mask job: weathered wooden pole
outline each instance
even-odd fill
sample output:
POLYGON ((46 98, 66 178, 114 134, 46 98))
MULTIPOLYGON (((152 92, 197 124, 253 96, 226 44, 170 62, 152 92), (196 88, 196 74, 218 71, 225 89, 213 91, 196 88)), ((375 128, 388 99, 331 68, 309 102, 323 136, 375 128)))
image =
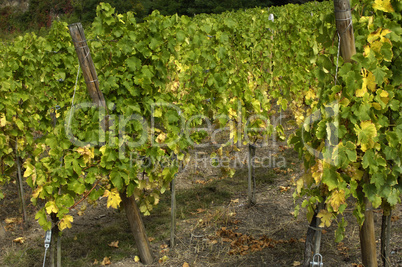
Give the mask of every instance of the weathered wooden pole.
POLYGON ((127 218, 129 222, 130 228, 135 239, 141 260, 143 264, 153 264, 153 258, 148 239, 146 233, 140 212, 136 203, 134 195, 127 197, 125 192, 120 194, 126 213, 127 218))
MULTIPOLYGON (((99 87, 99 83, 94 64, 91 57, 89 48, 87 44, 83 28, 80 22, 75 24, 69 25, 70 32, 83 73, 89 94, 94 104, 103 108, 107 116, 107 108, 105 99, 99 87)), ((147 264, 152 264, 153 258, 143 222, 140 212, 133 196, 127 197, 126 192, 119 193, 120 194, 127 218, 139 252, 142 263, 147 264)), ((108 121, 106 118, 102 120, 102 127, 105 132, 108 128, 108 121)))
POLYGON ((22 179, 21 164, 20 158, 18 154, 18 143, 16 139, 15 150, 17 170, 19 195, 21 199, 21 202, 23 214, 23 219, 25 224, 26 224, 28 219, 26 209, 25 196, 24 192, 22 179))
POLYGON ((254 165, 255 151, 256 147, 252 144, 249 144, 248 147, 248 205, 255 205, 256 203, 256 187, 254 165))
POLYGON ((175 241, 176 223, 176 202, 175 183, 175 178, 171 181, 170 185, 171 193, 171 220, 170 239, 170 246, 172 250, 175 248, 175 241))
POLYGON ((315 210, 314 214, 310 223, 306 236, 305 245, 304 256, 304 260, 302 266, 305 267, 310 267, 310 264, 312 256, 312 251, 314 246, 313 243, 314 237, 318 227, 317 220, 318 219, 317 214, 317 210, 315 210))
MULTIPOLYGON (((321 220, 318 216, 317 218, 317 228, 315 233, 314 250, 314 255, 319 254, 320 254, 321 239, 322 235, 322 229, 318 226, 321 224, 321 220)), ((325 208, 325 198, 323 195, 323 199, 322 202, 318 203, 317 208, 317 214, 322 210, 325 208)))
MULTIPOLYGON (((340 44, 341 55, 345 63, 346 62, 352 62, 352 57, 356 52, 355 44, 351 11, 349 0, 334 0, 334 7, 337 31, 340 44)), ((376 255, 376 249, 374 225, 374 219, 371 202, 364 196, 365 210, 365 220, 360 230, 360 239, 363 265, 366 267, 377 267, 378 265, 376 255)), ((370 180, 367 172, 364 176, 363 182, 369 184, 370 180)))
POLYGON ((87 86, 88 92, 93 102, 99 106, 106 108, 106 103, 103 95, 100 89, 97 75, 95 67, 91 57, 90 52, 81 23, 76 23, 69 26, 70 34, 72 38, 74 45, 84 77, 87 86))
POLYGON ((390 204, 385 200, 383 200, 383 206, 382 204, 383 212, 382 220, 381 235, 381 258, 383 263, 383 267, 390 267, 389 255, 390 253, 390 239, 392 223, 391 219, 392 211, 390 204))
POLYGON ((350 4, 350 0, 334 0, 334 7, 336 23, 337 32, 340 39, 340 45, 341 55, 345 63, 346 62, 351 62, 351 57, 356 53, 354 36, 352 20, 350 4))
MULTIPOLYGON (((365 219, 363 224, 360 229, 360 234, 359 232, 360 239, 362 258, 363 265, 366 267, 378 267, 376 249, 375 234, 374 217, 371 203, 367 197, 364 197, 365 209, 365 219)), ((370 184, 369 174, 365 173, 363 179, 363 183, 370 184)), ((361 193, 363 193, 361 189, 361 193)))

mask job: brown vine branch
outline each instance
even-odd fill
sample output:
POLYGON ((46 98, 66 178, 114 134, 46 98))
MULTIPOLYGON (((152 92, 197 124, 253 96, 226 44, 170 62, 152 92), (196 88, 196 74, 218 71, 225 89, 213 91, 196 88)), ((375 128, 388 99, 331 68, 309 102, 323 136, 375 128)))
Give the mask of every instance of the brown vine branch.
POLYGON ((70 210, 74 209, 74 208, 87 198, 91 192, 95 189, 95 187, 99 184, 100 180, 97 180, 97 181, 91 189, 84 195, 82 199, 81 199, 68 209, 70 210))

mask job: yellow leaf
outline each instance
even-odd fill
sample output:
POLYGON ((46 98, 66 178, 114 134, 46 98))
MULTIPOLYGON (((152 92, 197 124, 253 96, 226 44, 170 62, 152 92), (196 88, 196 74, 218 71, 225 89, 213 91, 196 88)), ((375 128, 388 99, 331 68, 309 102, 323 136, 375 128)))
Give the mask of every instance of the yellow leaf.
POLYGON ((59 210, 54 201, 50 201, 46 203, 46 210, 48 214, 51 214, 53 211, 53 213, 57 213, 59 210))
POLYGON ((103 156, 104 154, 106 149, 106 145, 102 146, 99 150, 102 154, 103 156))
POLYGON ((389 93, 386 91, 385 90, 381 90, 380 95, 379 93, 380 97, 384 98, 389 96, 389 93))
POLYGON ((189 264, 186 262, 185 262, 182 267, 189 267, 189 264))
POLYGON ((379 10, 390 13, 395 12, 390 2, 390 0, 375 0, 374 5, 373 3, 373 8, 379 10))
POLYGON ((298 194, 302 193, 301 192, 301 188, 302 189, 304 185, 304 181, 301 177, 296 183, 297 187, 296 189, 298 194))
POLYGON ((88 145, 84 147, 78 147, 76 151, 82 155, 84 160, 85 165, 86 164, 91 161, 92 158, 94 158, 94 148, 90 148, 90 145, 88 145))
POLYGON ((104 197, 107 193, 108 198, 107 203, 107 208, 111 207, 115 209, 117 209, 118 208, 121 201, 120 195, 116 187, 111 190, 112 191, 106 190, 105 191, 104 197))
POLYGON ((318 218, 321 218, 321 222, 319 226, 320 227, 325 227, 323 226, 329 227, 333 218, 333 214, 329 212, 326 210, 321 210, 317 215, 318 218))
POLYGON ((366 21, 368 25, 367 26, 368 29, 370 29, 373 23, 374 18, 372 17, 374 16, 363 16, 359 19, 359 23, 366 23, 366 21))
POLYGON ((15 218, 7 218, 4 220, 6 224, 17 223, 18 221, 18 219, 14 217, 15 218))
POLYGON ((7 121, 6 120, 5 114, 1 114, 0 119, 0 127, 2 127, 6 126, 7 121))
POLYGON ((363 152, 367 151, 369 149, 374 147, 375 143, 373 139, 378 136, 377 135, 377 130, 374 123, 370 121, 362 121, 360 124, 360 128, 356 125, 355 130, 358 135, 358 144, 361 145, 361 148, 363 152))
POLYGON ((118 248, 119 246, 118 247, 119 241, 115 241, 110 243, 109 242, 108 246, 118 248))
POLYGON ((25 242, 25 238, 23 237, 17 237, 19 238, 15 238, 13 241, 13 242, 23 244, 25 242))
POLYGON ((370 44, 377 40, 381 38, 381 34, 382 28, 378 28, 377 30, 373 32, 368 35, 367 40, 370 44))
POLYGON ((35 171, 35 167, 31 164, 30 165, 30 160, 28 160, 23 164, 25 165, 23 165, 26 169, 23 176, 24 178, 28 177, 35 171))
POLYGON ((374 41, 371 45, 371 49, 376 52, 376 53, 381 54, 381 49, 383 44, 384 43, 378 40, 376 41, 374 41))
POLYGON ((338 212, 340 205, 345 203, 345 191, 343 190, 336 190, 330 194, 332 195, 328 201, 332 207, 335 212, 338 212))
POLYGON ((108 257, 104 257, 103 262, 102 260, 101 265, 110 265, 111 263, 110 258, 108 257))
POLYGON ((25 140, 21 138, 22 139, 18 139, 17 143, 18 141, 18 149, 19 151, 23 151, 24 150, 25 140))
POLYGON ((159 134, 156 139, 156 142, 160 143, 160 144, 164 142, 166 138, 166 133, 163 133, 163 132, 159 134))
POLYGON ((41 186, 36 189, 35 190, 32 194, 33 199, 34 198, 38 198, 38 197, 40 193, 43 189, 43 187, 41 186))
POLYGON ((371 54, 369 53, 375 53, 371 50, 370 45, 366 45, 365 47, 364 45, 364 51, 363 55, 366 57, 367 57, 371 54))
POLYGON ((135 256, 134 259, 135 262, 139 262, 140 260, 141 259, 137 256, 135 256))
POLYGON ((305 96, 306 100, 310 99, 314 99, 316 96, 316 95, 313 89, 310 88, 307 92, 305 96))
POLYGON ((298 261, 294 261, 292 266, 301 266, 301 262, 298 261))
POLYGON ((359 97, 363 97, 364 95, 367 91, 367 89, 371 90, 373 93, 376 89, 375 76, 369 71, 363 69, 362 75, 363 77, 363 81, 362 88, 357 90, 356 91, 356 96, 359 97))
POLYGON ((228 111, 230 118, 236 118, 237 117, 237 113, 233 108, 229 108, 229 111, 228 111))
POLYGON ((152 195, 154 199, 154 205, 157 205, 159 203, 160 199, 158 194, 152 194, 152 195))
POLYGON ((166 256, 163 256, 163 257, 159 259, 159 263, 163 263, 167 261, 169 259, 168 256, 164 255, 166 256))
POLYGON ((61 221, 59 223, 59 227, 60 231, 62 231, 66 228, 70 228, 72 227, 71 223, 73 222, 73 217, 70 215, 65 215, 61 221))
POLYGON ((314 179, 317 185, 321 182, 322 177, 323 173, 322 161, 318 160, 317 161, 317 162, 311 169, 312 176, 314 179))

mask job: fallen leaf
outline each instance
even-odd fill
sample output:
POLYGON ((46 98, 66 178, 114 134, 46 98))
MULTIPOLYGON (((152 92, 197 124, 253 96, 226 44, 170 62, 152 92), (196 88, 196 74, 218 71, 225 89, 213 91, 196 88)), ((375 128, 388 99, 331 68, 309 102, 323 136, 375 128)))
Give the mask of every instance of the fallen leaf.
POLYGON ((299 266, 302 264, 298 261, 294 261, 293 264, 293 266, 299 266))
POLYGON ((281 194, 282 192, 286 192, 290 189, 289 185, 288 187, 280 186, 279 187, 281 194))
POLYGON ((166 255, 164 256, 163 257, 159 259, 159 263, 163 263, 167 261, 168 259, 168 258, 166 255))
POLYGON ((98 265, 99 263, 97 259, 95 259, 93 263, 93 265, 98 265))
POLYGON ((17 223, 18 221, 18 219, 16 218, 7 218, 4 220, 6 224, 17 223))
POLYGON ((135 262, 139 262, 140 260, 141 259, 137 256, 135 256, 134 259, 135 262))
POLYGON ((239 203, 239 199, 234 199, 230 201, 232 202, 230 203, 239 203))
POLYGON ((104 257, 103 262, 102 260, 101 265, 110 265, 111 263, 110 258, 108 257, 104 257))
POLYGON ((23 244, 25 242, 25 238, 23 237, 19 237, 15 239, 14 238, 13 242, 23 244))
POLYGON ((150 237, 148 238, 149 242, 151 242, 155 240, 155 238, 154 237, 150 237))
POLYGON ((185 262, 182 267, 189 267, 189 264, 186 262, 185 262))
POLYGON ((397 222, 395 221, 399 220, 399 216, 391 216, 391 221, 393 222, 397 222))
POLYGON ((119 241, 113 241, 115 242, 110 242, 112 243, 108 244, 108 246, 118 248, 119 246, 118 245, 119 241))
POLYGON ((207 210, 200 208, 198 208, 197 211, 197 213, 201 213, 207 210))

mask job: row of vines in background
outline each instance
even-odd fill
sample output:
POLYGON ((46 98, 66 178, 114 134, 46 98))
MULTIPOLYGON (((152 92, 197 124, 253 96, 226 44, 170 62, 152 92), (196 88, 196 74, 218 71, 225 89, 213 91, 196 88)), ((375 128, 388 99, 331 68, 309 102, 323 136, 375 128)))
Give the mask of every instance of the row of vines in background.
MULTIPOLYGON (((13 45, 3 47, 1 72, 3 101, 1 113, 2 123, 2 182, 9 181, 15 166, 15 153, 9 146, 17 141, 19 154, 23 158, 27 183, 34 189, 32 200, 45 199, 47 204, 35 216, 46 230, 50 225, 46 214, 56 213, 61 221, 60 228, 69 227, 73 218, 67 213, 78 197, 91 189, 89 198, 95 200, 106 193, 110 204, 116 207, 119 203, 118 191, 136 195, 142 212, 148 214, 177 172, 177 165, 160 165, 174 154, 181 160, 185 159, 185 151, 208 134, 208 131, 181 131, 198 127, 209 120, 231 129, 233 143, 240 144, 246 139, 243 131, 233 131, 238 126, 253 123, 267 131, 260 134, 272 134, 269 117, 275 112, 271 103, 274 98, 285 110, 290 99, 309 89, 304 83, 295 83, 289 92, 284 81, 300 81, 300 68, 313 68, 309 62, 318 54, 318 45, 309 32, 299 29, 312 28, 315 21, 319 20, 315 4, 306 5, 311 11, 306 14, 315 18, 304 26, 287 26, 290 17, 305 15, 305 7, 291 6, 276 9, 277 22, 269 23, 267 10, 255 9, 246 13, 225 13, 215 18, 199 18, 200 21, 178 16, 164 17, 155 12, 143 24, 137 24, 132 13, 117 15, 108 4, 98 5, 98 16, 86 35, 109 111, 109 121, 115 122, 105 134, 99 132, 99 109, 79 104, 89 101, 82 78, 78 80, 78 91, 73 93, 78 65, 69 33, 64 23, 55 23, 46 38, 30 34, 17 38, 13 45), (301 57, 295 60, 291 51, 281 57, 278 51, 289 49, 288 38, 305 45, 308 61, 301 57), (153 164, 146 164, 134 159, 150 159, 153 164), (73 96, 78 107, 70 109, 73 96), (243 23, 251 21, 252 28, 245 28, 243 23), (266 47, 272 47, 273 53, 268 53, 266 47), (260 115, 248 121, 251 115, 260 115), (151 118, 154 128, 150 130, 151 118), (66 134, 71 127, 71 136, 66 134), (142 180, 140 173, 148 180, 142 180)), ((311 85, 315 81, 311 75, 311 85)))

